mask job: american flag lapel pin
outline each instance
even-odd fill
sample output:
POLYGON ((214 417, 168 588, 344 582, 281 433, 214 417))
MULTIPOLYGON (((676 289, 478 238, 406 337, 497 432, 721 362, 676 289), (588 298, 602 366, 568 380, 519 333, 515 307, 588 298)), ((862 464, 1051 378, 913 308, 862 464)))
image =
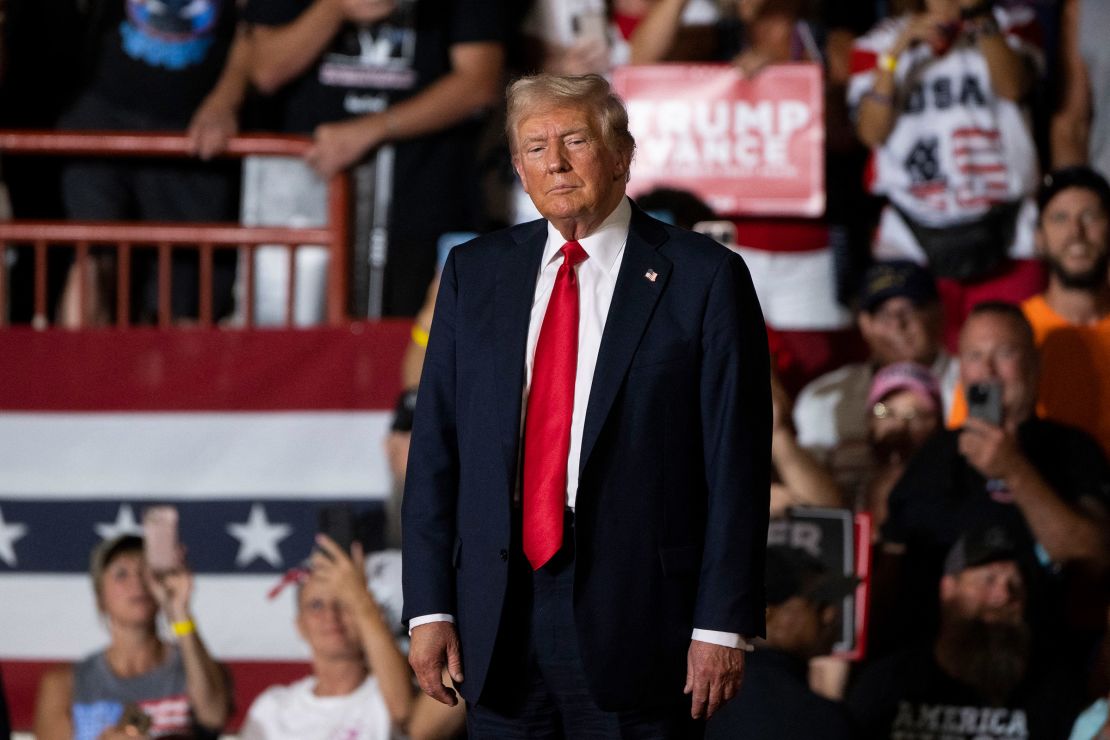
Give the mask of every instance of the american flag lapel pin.
POLYGON ((652 269, 650 269, 645 273, 644 277, 651 282, 654 283, 659 275, 652 269))

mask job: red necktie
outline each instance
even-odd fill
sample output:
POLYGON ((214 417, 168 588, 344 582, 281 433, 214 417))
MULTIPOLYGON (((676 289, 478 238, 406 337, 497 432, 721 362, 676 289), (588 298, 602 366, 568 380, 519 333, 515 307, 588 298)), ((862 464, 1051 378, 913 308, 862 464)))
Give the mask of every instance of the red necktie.
POLYGON ((558 271, 537 341, 525 423, 523 473, 523 550, 534 570, 542 567, 561 548, 567 487, 567 469, 577 361, 579 310, 578 283, 574 267, 589 257, 577 241, 569 241, 562 248, 564 260, 558 271))

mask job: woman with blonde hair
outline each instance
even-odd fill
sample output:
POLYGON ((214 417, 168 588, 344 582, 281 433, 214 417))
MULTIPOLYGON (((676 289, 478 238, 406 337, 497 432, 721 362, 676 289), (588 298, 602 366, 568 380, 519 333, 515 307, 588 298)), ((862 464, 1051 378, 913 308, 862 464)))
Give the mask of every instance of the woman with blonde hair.
POLYGON ((229 684, 221 667, 209 656, 190 611, 193 576, 184 566, 154 575, 144 559, 142 537, 125 535, 101 542, 92 552, 90 568, 97 604, 111 638, 107 647, 72 665, 57 668, 44 675, 39 689, 33 731, 38 740, 115 740, 119 738, 154 737, 216 738, 228 717, 230 705, 229 684), (158 613, 165 615, 176 641, 162 641, 157 628, 158 613))

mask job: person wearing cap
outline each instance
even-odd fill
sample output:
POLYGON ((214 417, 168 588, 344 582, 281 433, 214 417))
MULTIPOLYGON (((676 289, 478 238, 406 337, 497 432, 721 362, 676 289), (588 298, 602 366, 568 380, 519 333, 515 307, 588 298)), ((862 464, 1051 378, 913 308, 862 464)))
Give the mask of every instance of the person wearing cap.
POLYGON ((811 691, 807 677, 808 663, 812 658, 829 654, 836 640, 841 601, 855 590, 856 582, 854 578, 830 572, 821 561, 803 550, 782 545, 768 546, 766 565, 767 635, 750 655, 744 687, 737 699, 707 723, 706 740, 731 740, 735 738, 777 738, 833 740, 854 737, 843 706, 811 691))
POLYGON ((849 689, 846 703, 858 726, 859 738, 977 739, 982 738, 1064 738, 1079 708, 1080 691, 1075 690, 1074 669, 1052 648, 1042 653, 1034 650, 1034 636, 1026 616, 1028 586, 1022 541, 1002 525, 989 525, 964 532, 947 554, 937 590, 941 606, 940 627, 934 638, 910 646, 867 667, 849 689))
POLYGON ((912 362, 902 362, 886 366, 875 375, 870 388, 865 409, 868 419, 868 440, 872 455, 873 467, 860 494, 857 506, 870 513, 876 533, 886 517, 888 496, 892 487, 901 476, 909 459, 940 426, 942 406, 939 384, 928 367, 912 362))
POLYGON ((34 733, 39 740, 117 740, 139 737, 217 738, 230 713, 230 690, 225 672, 208 654, 190 609, 194 578, 185 567, 154 575, 144 560, 143 539, 130 534, 101 542, 92 552, 90 570, 98 609, 110 636, 109 646, 76 664, 53 669, 43 676, 36 703, 34 733), (170 644, 159 638, 157 624, 158 613, 163 613, 175 638, 170 644))
POLYGON ((794 408, 794 420, 799 443, 830 469, 837 483, 846 491, 858 491, 872 468, 868 419, 863 412, 875 373, 884 366, 899 362, 915 362, 928 367, 940 381, 946 414, 951 401, 957 373, 956 365, 940 343, 941 309, 935 281, 925 268, 908 261, 877 262, 865 274, 860 296, 857 321, 860 332, 869 349, 869 358, 864 362, 849 364, 818 377, 801 390, 794 408))
MULTIPOLYGON (((1005 303, 978 304, 963 327, 960 344, 960 377, 965 389, 982 382, 997 390, 1001 419, 969 418, 961 429, 947 429, 929 439, 910 462, 889 497, 889 513, 881 534, 889 549, 900 551, 906 595, 901 601, 912 621, 905 629, 928 629, 924 618, 933 612, 928 594, 946 552, 966 528, 994 523, 1008 526, 1023 543, 1027 554, 1042 563, 1034 575, 1045 589, 1063 589, 1068 581, 1064 574, 1103 571, 1110 560, 1106 525, 1110 502, 1110 466, 1094 439, 1080 430, 1035 416, 1038 358, 1031 327, 1019 307, 1005 303)), ((1049 623, 1059 627, 1064 614, 1044 614, 1049 623)), ((1035 606, 1055 607, 1062 603, 1045 601, 1035 606)))

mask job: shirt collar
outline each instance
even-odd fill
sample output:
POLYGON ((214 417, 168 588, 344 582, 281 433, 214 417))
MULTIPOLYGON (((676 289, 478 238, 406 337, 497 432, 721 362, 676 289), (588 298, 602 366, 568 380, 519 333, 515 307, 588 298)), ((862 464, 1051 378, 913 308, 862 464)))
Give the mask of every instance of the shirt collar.
MULTIPOLYGON (((631 220, 632 210, 629 199, 624 197, 613 211, 593 233, 578 240, 582 247, 589 256, 589 261, 606 272, 611 271, 626 242, 631 220)), ((548 225, 548 237, 542 264, 547 265, 557 258, 561 259, 559 252, 566 240, 549 220, 548 225)))

